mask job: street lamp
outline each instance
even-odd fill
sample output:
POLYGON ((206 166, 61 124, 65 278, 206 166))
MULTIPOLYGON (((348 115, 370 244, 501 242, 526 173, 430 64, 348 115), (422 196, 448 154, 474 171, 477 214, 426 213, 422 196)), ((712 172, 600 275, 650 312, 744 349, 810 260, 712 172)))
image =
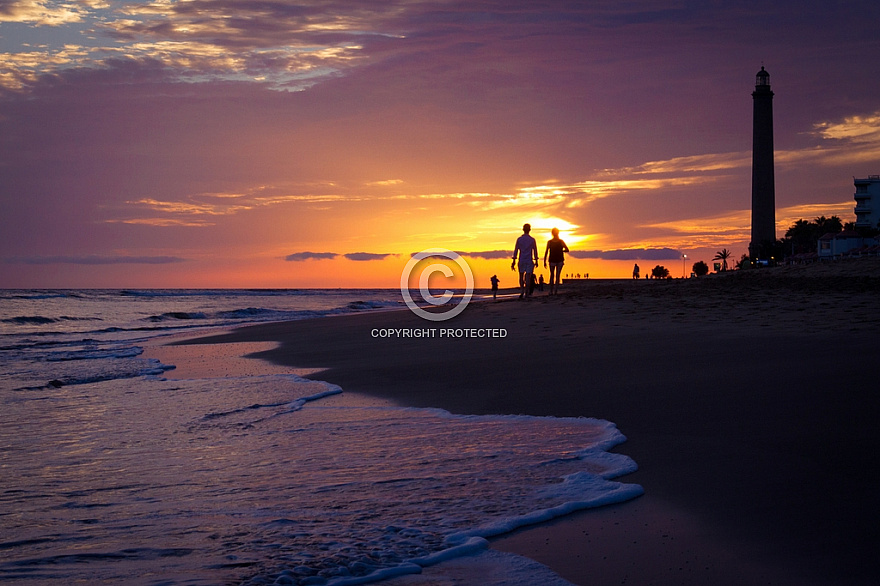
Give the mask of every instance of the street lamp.
POLYGON ((683 269, 683 273, 682 274, 683 278, 686 278, 686 266, 687 256, 686 254, 682 254, 683 269))

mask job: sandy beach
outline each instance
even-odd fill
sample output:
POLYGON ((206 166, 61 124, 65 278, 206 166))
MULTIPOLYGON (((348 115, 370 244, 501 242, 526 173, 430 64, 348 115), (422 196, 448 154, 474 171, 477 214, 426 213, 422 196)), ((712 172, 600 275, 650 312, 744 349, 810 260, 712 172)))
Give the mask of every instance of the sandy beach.
POLYGON ((437 407, 462 414, 516 414, 595 417, 613 421, 629 440, 616 450, 635 459, 640 470, 620 480, 642 484, 646 494, 630 502, 576 514, 493 540, 492 547, 538 560, 574 584, 732 585, 737 584, 821 585, 874 584, 880 574, 880 535, 878 451, 880 404, 876 366, 880 361, 880 260, 864 259, 830 265, 765 269, 688 280, 595 281, 564 287, 561 295, 475 303, 449 322, 429 323, 405 309, 255 326, 147 350, 150 355, 179 366, 170 378, 233 368, 223 357, 249 354, 269 362, 241 360, 242 369, 284 368, 337 384, 347 392, 412 406, 437 407), (504 329, 505 337, 378 337, 377 330, 430 328, 504 329))

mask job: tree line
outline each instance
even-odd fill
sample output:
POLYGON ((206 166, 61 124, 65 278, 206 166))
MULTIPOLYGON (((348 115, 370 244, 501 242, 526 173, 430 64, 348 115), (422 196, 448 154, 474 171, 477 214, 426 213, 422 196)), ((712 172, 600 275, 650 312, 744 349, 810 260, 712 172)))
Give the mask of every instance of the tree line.
POLYGON ((880 231, 876 228, 856 226, 855 222, 843 222, 836 214, 829 217, 822 215, 811 221, 801 219, 796 221, 786 232, 783 239, 778 241, 777 246, 779 253, 778 258, 800 254, 816 252, 820 238, 827 234, 836 234, 846 231, 856 232, 862 237, 868 238, 880 235, 880 231))
MULTIPOLYGON (((836 234, 845 231, 852 231, 857 233, 862 237, 870 238, 880 235, 880 229, 856 226, 854 222, 843 222, 836 214, 829 217, 822 215, 810 221, 804 219, 800 219, 793 223, 786 232, 783 238, 765 246, 770 250, 765 252, 769 258, 778 260, 790 256, 817 251, 819 239, 826 234, 836 234)), ((729 262, 732 252, 725 248, 715 254, 713 261, 719 261, 721 272, 731 269, 729 262)), ((692 268, 693 275, 700 277, 709 273, 709 266, 703 261, 697 261, 692 268)), ((655 278, 664 279, 670 276, 669 270, 665 267, 658 265, 651 270, 651 276, 655 278)), ((733 268, 738 269, 749 266, 754 259, 750 259, 747 254, 743 254, 741 258, 735 263, 733 268)))

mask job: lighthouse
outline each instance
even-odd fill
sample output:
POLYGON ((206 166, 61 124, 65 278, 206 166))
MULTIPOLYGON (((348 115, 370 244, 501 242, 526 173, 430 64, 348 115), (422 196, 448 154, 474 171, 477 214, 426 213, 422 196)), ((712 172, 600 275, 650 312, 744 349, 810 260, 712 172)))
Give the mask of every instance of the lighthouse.
POLYGON ((769 74, 762 66, 756 77, 756 85, 753 94, 753 138, 752 183, 751 238, 748 254, 754 259, 769 259, 776 240, 775 229, 775 189, 772 102, 774 93, 770 89, 769 74))

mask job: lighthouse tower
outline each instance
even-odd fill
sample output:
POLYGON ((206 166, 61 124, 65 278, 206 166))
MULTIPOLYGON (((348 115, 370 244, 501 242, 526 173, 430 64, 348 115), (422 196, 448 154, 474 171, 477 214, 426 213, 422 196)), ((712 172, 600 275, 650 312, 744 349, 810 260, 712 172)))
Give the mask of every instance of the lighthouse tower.
POLYGON ((752 185, 751 238, 748 254, 753 258, 768 259, 776 240, 775 231, 775 188, 772 105, 773 93, 770 88, 769 75, 762 66, 756 77, 756 86, 753 94, 753 140, 752 185))

